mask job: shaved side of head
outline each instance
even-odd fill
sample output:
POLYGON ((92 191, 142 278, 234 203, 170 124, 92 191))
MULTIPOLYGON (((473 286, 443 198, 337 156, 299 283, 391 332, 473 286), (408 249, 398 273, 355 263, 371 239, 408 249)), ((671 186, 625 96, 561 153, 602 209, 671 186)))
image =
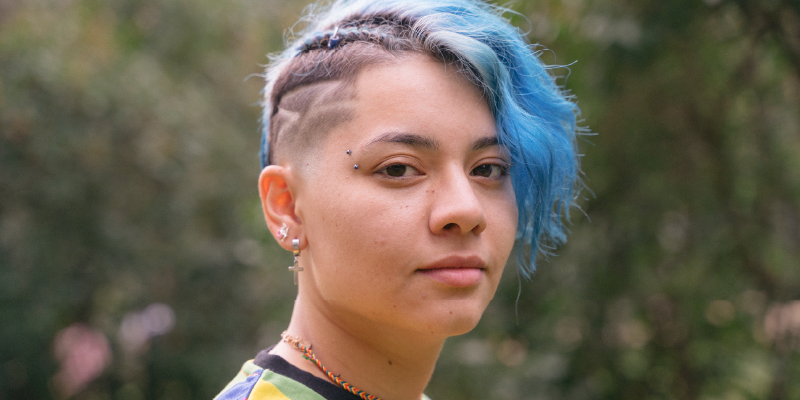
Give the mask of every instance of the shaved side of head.
POLYGON ((351 80, 333 80, 319 82, 298 87, 283 95, 275 113, 270 122, 270 131, 274 136, 274 161, 278 163, 289 161, 297 165, 305 165, 301 161, 306 159, 322 146, 329 132, 337 126, 354 118, 356 111, 355 107, 356 91, 351 80))
POLYGON ((313 51, 301 53, 290 60, 281 74, 275 78, 273 86, 265 93, 265 112, 270 111, 264 118, 266 125, 262 154, 262 165, 289 163, 296 166, 304 166, 311 155, 321 147, 331 130, 355 117, 356 80, 360 70, 368 66, 388 62, 397 62, 403 51, 391 52, 381 45, 364 41, 356 41, 339 47, 334 51, 313 51))
POLYGON ((306 51, 291 58, 265 94, 264 110, 271 113, 264 118, 267 123, 262 151, 262 164, 290 164, 304 170, 309 162, 326 141, 331 130, 353 118, 357 111, 355 101, 357 96, 355 82, 361 70, 367 67, 381 64, 401 62, 406 56, 429 55, 447 65, 454 65, 457 71, 481 88, 473 77, 474 73, 464 62, 444 51, 432 52, 425 49, 422 42, 413 36, 413 32, 395 23, 382 23, 363 32, 344 35, 348 42, 334 49, 306 51))

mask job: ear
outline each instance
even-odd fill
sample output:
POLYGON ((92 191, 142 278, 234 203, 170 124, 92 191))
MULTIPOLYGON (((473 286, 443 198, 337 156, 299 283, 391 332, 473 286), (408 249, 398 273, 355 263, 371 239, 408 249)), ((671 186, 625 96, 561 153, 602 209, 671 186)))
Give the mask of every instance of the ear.
POLYGON ((306 247, 302 223, 295 212, 296 189, 293 185, 294 181, 291 168, 277 165, 271 165, 264 168, 260 174, 258 184, 260 197, 266 222, 271 232, 279 244, 288 251, 292 250, 292 239, 299 239, 301 249, 306 247), (278 233, 284 224, 289 228, 288 235, 285 239, 281 240, 278 233))

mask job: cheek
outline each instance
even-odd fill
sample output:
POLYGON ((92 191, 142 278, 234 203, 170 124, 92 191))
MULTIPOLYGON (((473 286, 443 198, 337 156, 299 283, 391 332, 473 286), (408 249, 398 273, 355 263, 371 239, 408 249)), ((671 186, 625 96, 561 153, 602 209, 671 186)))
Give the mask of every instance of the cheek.
POLYGON ((395 304, 408 304, 408 292, 409 278, 417 261, 415 256, 419 251, 417 238, 424 234, 419 227, 425 227, 423 215, 412 212, 420 208, 409 204, 399 204, 397 199, 382 198, 373 193, 368 198, 351 191, 347 196, 342 192, 328 198, 325 208, 320 208, 317 215, 308 215, 315 225, 309 229, 309 246, 313 263, 315 290, 323 301, 345 315, 357 309, 356 313, 369 318, 381 319, 393 314, 395 304))
POLYGON ((487 228, 487 237, 492 241, 493 253, 498 265, 505 266, 512 252, 516 238, 517 229, 519 216, 514 194, 512 194, 501 199, 495 199, 494 206, 487 210, 488 225, 487 228))
POLYGON ((416 237, 424 233, 419 231, 424 226, 424 216, 412 210, 419 210, 418 206, 408 204, 391 197, 387 198, 374 191, 367 192, 351 187, 346 192, 324 191, 318 193, 328 193, 313 200, 316 204, 325 204, 306 214, 309 244, 314 254, 316 268, 333 269, 338 273, 348 272, 353 279, 365 279, 363 271, 370 271, 372 277, 399 268, 408 262, 408 254, 413 252, 416 237))
POLYGON ((490 229, 494 232, 492 234, 496 239, 498 244, 503 243, 510 249, 513 246, 516 235, 519 215, 514 193, 509 184, 509 189, 505 191, 487 199, 485 208, 490 229))

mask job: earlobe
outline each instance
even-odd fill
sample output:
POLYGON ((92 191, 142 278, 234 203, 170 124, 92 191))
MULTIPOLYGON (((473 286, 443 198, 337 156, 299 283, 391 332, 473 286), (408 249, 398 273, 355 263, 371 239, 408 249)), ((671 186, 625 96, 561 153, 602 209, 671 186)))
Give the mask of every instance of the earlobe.
POLYGON ((259 193, 266 222, 271 232, 281 246, 287 250, 291 250, 291 241, 281 240, 281 231, 286 232, 286 237, 300 239, 301 246, 305 247, 305 239, 302 233, 302 224, 295 212, 295 199, 293 191, 291 169, 283 166, 270 165, 264 168, 260 174, 258 183, 259 193))

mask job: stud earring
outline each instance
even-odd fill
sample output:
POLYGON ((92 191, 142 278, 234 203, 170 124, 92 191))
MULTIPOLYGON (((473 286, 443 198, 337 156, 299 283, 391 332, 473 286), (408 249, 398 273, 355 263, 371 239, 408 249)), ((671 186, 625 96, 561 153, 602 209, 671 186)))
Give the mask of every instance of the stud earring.
POLYGON ((278 232, 278 236, 280 241, 283 241, 288 237, 289 227, 284 223, 278 232))
POLYGON ((303 268, 299 266, 298 260, 300 252, 299 247, 299 239, 292 239, 292 243, 294 259, 293 266, 287 268, 294 273, 294 284, 297 285, 298 281, 298 272, 303 271, 303 268))

